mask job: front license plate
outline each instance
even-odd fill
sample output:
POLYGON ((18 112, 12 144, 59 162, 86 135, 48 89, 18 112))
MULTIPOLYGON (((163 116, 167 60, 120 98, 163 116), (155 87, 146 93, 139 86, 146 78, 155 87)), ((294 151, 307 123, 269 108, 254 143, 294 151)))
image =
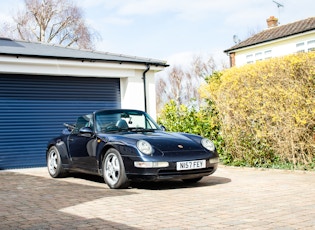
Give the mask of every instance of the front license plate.
POLYGON ((177 162, 176 166, 177 170, 177 171, 184 170, 198 169, 205 168, 206 166, 206 160, 197 160, 195 161, 189 161, 177 162))

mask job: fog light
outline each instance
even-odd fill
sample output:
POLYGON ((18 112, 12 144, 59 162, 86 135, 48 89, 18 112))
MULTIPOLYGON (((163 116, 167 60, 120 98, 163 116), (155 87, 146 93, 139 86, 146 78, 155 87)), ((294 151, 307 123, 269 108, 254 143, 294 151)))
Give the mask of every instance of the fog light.
POLYGON ((168 167, 169 165, 169 163, 167 162, 140 162, 136 161, 135 163, 134 161, 134 166, 138 168, 157 168, 168 167))
POLYGON ((209 159, 209 163, 212 164, 219 163, 219 158, 218 157, 216 158, 209 159))

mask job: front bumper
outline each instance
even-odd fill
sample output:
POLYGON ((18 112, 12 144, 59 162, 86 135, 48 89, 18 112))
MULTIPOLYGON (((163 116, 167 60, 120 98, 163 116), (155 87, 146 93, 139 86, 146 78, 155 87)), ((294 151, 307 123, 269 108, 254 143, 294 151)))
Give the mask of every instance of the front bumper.
POLYGON ((185 170, 180 171, 176 170, 176 162, 172 163, 169 163, 169 166, 165 168, 135 168, 131 171, 126 171, 127 177, 132 180, 136 180, 155 181, 161 180, 182 179, 190 179, 194 178, 207 176, 212 174, 217 170, 218 164, 219 163, 211 163, 211 165, 207 159, 207 161, 206 168, 199 169, 185 170))

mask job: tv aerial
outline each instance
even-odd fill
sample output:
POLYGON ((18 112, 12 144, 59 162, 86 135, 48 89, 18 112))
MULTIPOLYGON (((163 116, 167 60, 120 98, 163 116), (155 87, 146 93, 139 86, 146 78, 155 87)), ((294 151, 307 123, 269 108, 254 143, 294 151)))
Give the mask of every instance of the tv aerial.
POLYGON ((278 15, 279 20, 278 24, 280 24, 280 8, 282 7, 283 9, 284 5, 274 0, 273 1, 273 3, 275 3, 278 9, 278 13, 279 17, 278 15))
POLYGON ((273 1, 277 6, 278 8, 283 7, 284 7, 284 5, 280 3, 273 0, 273 1))
POLYGON ((233 40, 235 44, 236 44, 240 43, 241 40, 239 39, 237 35, 233 35, 233 40))

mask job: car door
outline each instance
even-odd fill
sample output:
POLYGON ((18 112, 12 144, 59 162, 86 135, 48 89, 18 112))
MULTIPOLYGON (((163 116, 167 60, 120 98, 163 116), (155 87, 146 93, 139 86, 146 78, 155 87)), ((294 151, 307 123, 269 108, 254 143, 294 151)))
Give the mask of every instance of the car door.
POLYGON ((77 120, 75 128, 69 136, 68 139, 69 154, 70 154, 72 161, 74 167, 83 169, 91 171, 96 171, 96 162, 95 153, 97 142, 96 138, 93 134, 79 131, 83 128, 90 128, 91 132, 93 129, 92 117, 88 116, 80 116, 77 120))

